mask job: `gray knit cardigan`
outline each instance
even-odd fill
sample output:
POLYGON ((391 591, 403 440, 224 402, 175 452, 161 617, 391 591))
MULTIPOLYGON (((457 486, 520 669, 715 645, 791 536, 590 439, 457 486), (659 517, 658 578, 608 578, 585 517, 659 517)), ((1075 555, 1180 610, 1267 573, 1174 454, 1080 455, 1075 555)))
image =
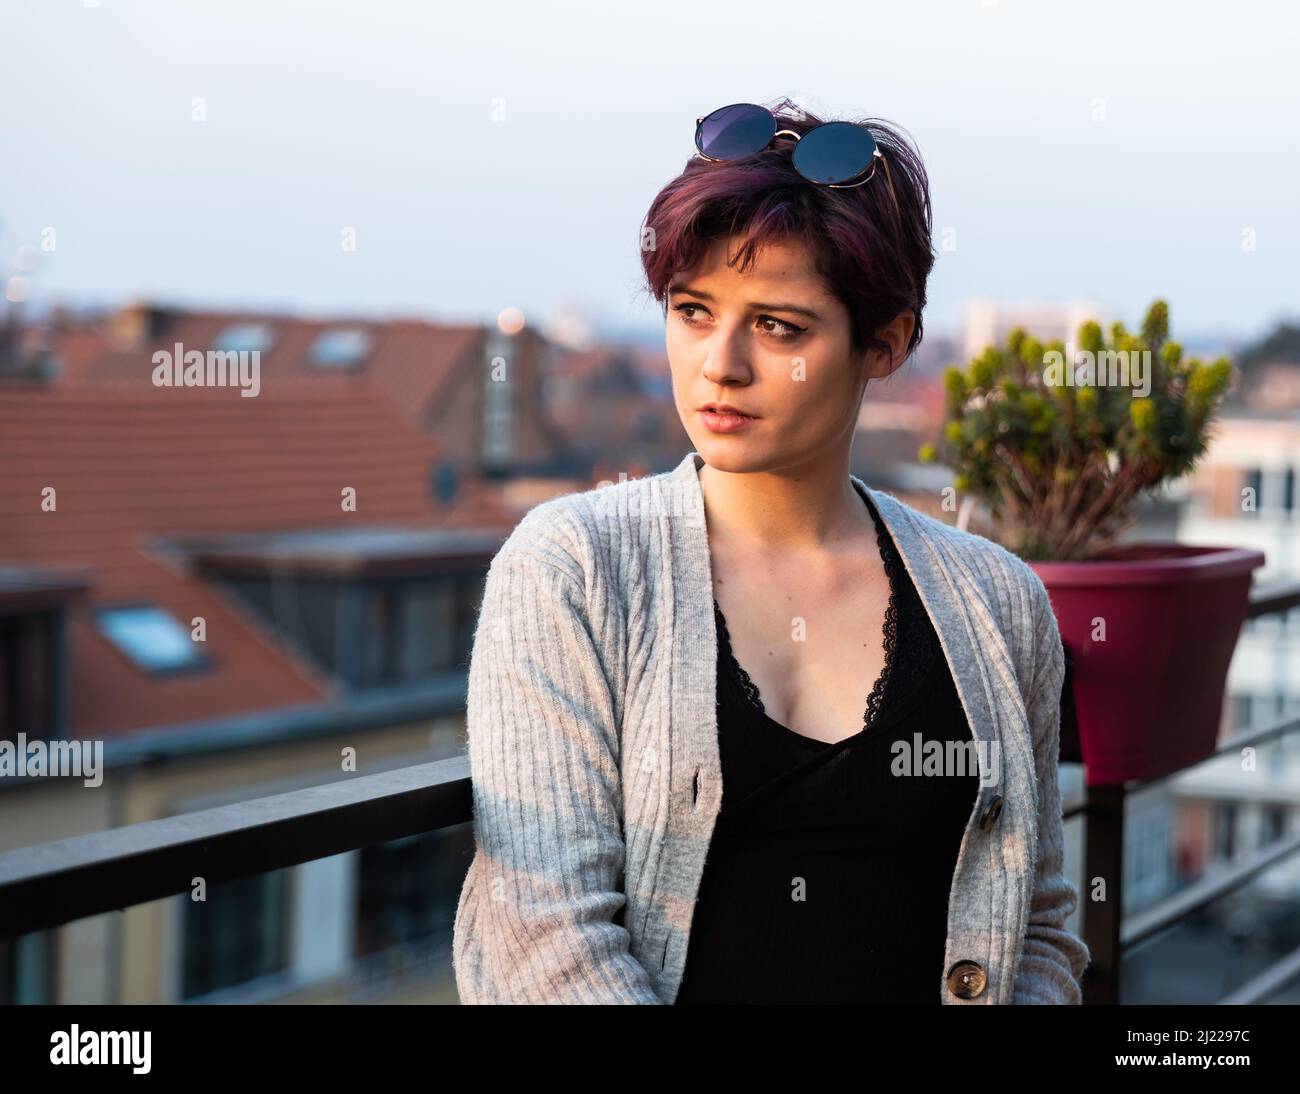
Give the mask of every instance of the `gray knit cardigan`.
MULTIPOLYGON (((462 1003, 673 1003, 682 978, 692 916, 722 793, 716 714, 716 642, 710 557, 697 452, 690 452, 674 470, 553 498, 527 512, 489 566, 470 662, 466 712, 476 849, 457 904, 453 940, 453 970, 462 1003)), ((1059 631, 1043 583, 1021 559, 988 539, 949 526, 850 476, 875 504, 938 633, 981 758, 980 788, 963 836, 951 885, 943 968, 935 968, 935 990, 943 1004, 1077 1004, 1089 950, 1065 925, 1079 896, 1062 867, 1062 820, 1057 778, 1059 717, 1064 661, 1059 631)))

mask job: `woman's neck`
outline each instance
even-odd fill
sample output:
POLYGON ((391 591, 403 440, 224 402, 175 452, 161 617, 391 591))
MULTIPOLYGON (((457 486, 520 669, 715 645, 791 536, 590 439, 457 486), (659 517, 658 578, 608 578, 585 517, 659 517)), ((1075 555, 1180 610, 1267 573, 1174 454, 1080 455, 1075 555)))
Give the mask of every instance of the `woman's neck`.
POLYGON ((775 558, 787 558, 817 553, 835 555, 859 548, 863 536, 875 537, 871 515, 849 476, 847 459, 772 471, 722 472, 707 464, 698 469, 710 540, 728 544, 734 549, 775 558))

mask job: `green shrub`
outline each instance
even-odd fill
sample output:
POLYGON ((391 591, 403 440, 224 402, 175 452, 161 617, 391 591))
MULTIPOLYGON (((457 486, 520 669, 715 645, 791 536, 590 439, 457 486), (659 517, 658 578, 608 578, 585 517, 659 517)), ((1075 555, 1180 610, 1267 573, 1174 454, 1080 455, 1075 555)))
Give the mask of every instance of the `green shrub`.
POLYGON ((1082 324, 1077 334, 1075 371, 1085 367, 1090 353, 1099 374, 1093 380, 1078 370, 1067 377, 1066 347, 1059 341, 1044 344, 1018 328, 1009 333, 1004 346, 988 346, 964 368, 954 365, 945 370, 946 422, 939 442, 922 446, 919 459, 941 461, 953 469, 956 488, 986 503, 999 540, 1022 558, 1037 560, 1080 560, 1102 554, 1131 523, 1131 507, 1140 495, 1189 472, 1208 445, 1210 425, 1231 380, 1232 366, 1225 356, 1210 364, 1183 357, 1181 345, 1169 339, 1169 309, 1163 300, 1153 302, 1136 336, 1118 322, 1110 325, 1109 337, 1095 321, 1082 324), (1105 369, 1134 359, 1148 370, 1145 383, 1106 383, 1105 369))

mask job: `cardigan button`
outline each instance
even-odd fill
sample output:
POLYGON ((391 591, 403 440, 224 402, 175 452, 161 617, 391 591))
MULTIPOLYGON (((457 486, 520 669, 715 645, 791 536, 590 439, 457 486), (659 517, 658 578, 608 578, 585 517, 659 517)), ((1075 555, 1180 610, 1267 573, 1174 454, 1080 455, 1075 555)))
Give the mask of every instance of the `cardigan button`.
POLYGON ((958 998, 967 999, 976 998, 985 990, 987 982, 985 971, 979 963, 969 960, 963 960, 955 963, 949 971, 947 977, 947 985, 950 992, 958 998))
POLYGON ((990 830, 1002 811, 1004 800, 1001 795, 996 795, 989 803, 983 812, 979 822, 980 828, 984 831, 990 830))

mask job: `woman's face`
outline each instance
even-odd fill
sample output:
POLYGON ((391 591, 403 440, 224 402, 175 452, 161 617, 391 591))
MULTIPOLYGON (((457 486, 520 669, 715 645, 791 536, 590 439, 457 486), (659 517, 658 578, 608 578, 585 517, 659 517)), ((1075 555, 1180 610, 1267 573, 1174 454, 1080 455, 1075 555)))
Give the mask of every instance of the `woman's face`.
MULTIPOLYGON (((818 276, 802 243, 771 244, 759 252, 750 271, 742 276, 725 262, 737 240, 717 241, 694 271, 679 273, 669 285, 666 343, 676 407, 693 446, 711 467, 730 472, 773 470, 813 462, 833 451, 848 451, 866 382, 892 370, 886 354, 873 350, 856 356, 851 352, 849 312, 818 276), (710 413, 707 407, 726 403, 751 417, 710 413)), ((900 363, 915 320, 907 311, 878 335, 895 347, 894 360, 900 363)))

